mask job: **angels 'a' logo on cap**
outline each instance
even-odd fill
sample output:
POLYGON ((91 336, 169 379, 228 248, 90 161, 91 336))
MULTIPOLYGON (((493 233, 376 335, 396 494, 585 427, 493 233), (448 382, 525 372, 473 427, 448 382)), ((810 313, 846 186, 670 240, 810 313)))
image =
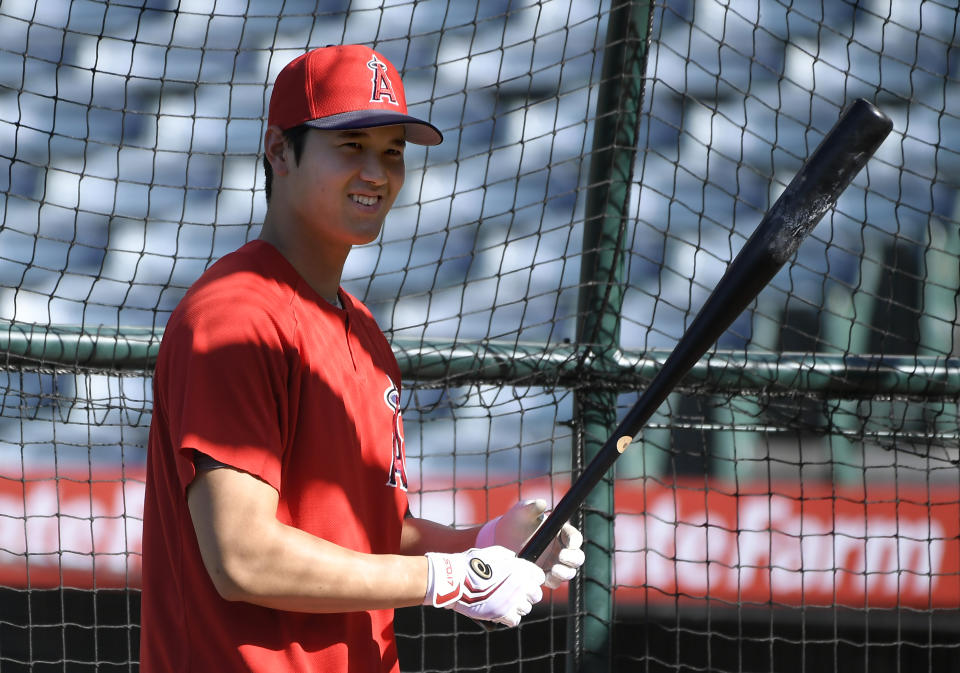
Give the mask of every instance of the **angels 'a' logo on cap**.
POLYGON ((372 82, 371 102, 377 102, 388 103, 399 106, 399 101, 392 84, 387 74, 387 66, 374 55, 372 59, 367 63, 367 67, 373 71, 372 82))

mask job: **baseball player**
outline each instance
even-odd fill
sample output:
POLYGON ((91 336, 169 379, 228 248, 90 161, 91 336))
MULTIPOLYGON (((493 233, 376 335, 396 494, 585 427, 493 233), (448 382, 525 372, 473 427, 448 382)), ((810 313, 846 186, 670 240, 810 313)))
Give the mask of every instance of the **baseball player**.
POLYGON ((401 77, 387 58, 364 46, 351 45, 315 49, 291 61, 275 79, 264 140, 267 208, 260 237, 219 260, 191 287, 168 321, 156 366, 144 512, 141 668, 145 673, 220 670, 287 671, 399 671, 393 624, 393 608, 424 604, 515 627, 542 597, 542 586, 556 587, 573 577, 583 561, 580 533, 568 524, 536 565, 514 554, 541 522, 545 501, 522 502, 478 529, 455 529, 409 515, 402 421, 399 405, 400 372, 387 340, 364 305, 340 287, 341 272, 351 247, 374 241, 404 181, 405 143, 436 145, 443 137, 433 125, 408 115, 401 77))

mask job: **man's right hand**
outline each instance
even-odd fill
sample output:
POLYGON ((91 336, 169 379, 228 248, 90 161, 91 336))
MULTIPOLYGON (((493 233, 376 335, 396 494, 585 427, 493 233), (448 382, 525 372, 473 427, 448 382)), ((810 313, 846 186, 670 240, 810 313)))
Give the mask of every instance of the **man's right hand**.
POLYGON ((454 554, 426 553, 429 564, 429 578, 424 604, 453 610, 473 619, 498 622, 510 626, 517 626, 521 620, 543 596, 541 586, 545 581, 544 571, 535 564, 517 557, 513 551, 498 545, 454 554))

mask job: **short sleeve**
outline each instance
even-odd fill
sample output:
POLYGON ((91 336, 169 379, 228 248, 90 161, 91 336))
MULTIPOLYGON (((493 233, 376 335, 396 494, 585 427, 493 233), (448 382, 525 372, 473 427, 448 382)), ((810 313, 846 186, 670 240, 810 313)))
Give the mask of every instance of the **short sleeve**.
POLYGON ((158 362, 158 391, 165 409, 170 446, 177 454, 178 471, 184 490, 194 477, 193 452, 199 451, 217 460, 258 477, 279 491, 281 470, 286 436, 290 354, 282 323, 273 312, 259 302, 199 300, 189 303, 177 321, 167 327, 162 350, 162 368, 158 362))

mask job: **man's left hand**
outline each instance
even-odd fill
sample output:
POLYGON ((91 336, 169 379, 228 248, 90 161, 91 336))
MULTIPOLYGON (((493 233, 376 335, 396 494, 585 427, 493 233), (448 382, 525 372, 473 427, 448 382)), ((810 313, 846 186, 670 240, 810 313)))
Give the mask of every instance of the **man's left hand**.
MULTIPOLYGON (((546 518, 547 501, 541 499, 518 502, 504 514, 484 524, 477 535, 476 546, 481 548, 499 544, 518 553, 546 518)), ((582 534, 568 522, 562 528, 559 534, 536 562, 545 572, 546 576, 545 586, 555 590, 563 583, 572 579, 584 562, 584 553, 581 548, 583 541, 582 534)))

